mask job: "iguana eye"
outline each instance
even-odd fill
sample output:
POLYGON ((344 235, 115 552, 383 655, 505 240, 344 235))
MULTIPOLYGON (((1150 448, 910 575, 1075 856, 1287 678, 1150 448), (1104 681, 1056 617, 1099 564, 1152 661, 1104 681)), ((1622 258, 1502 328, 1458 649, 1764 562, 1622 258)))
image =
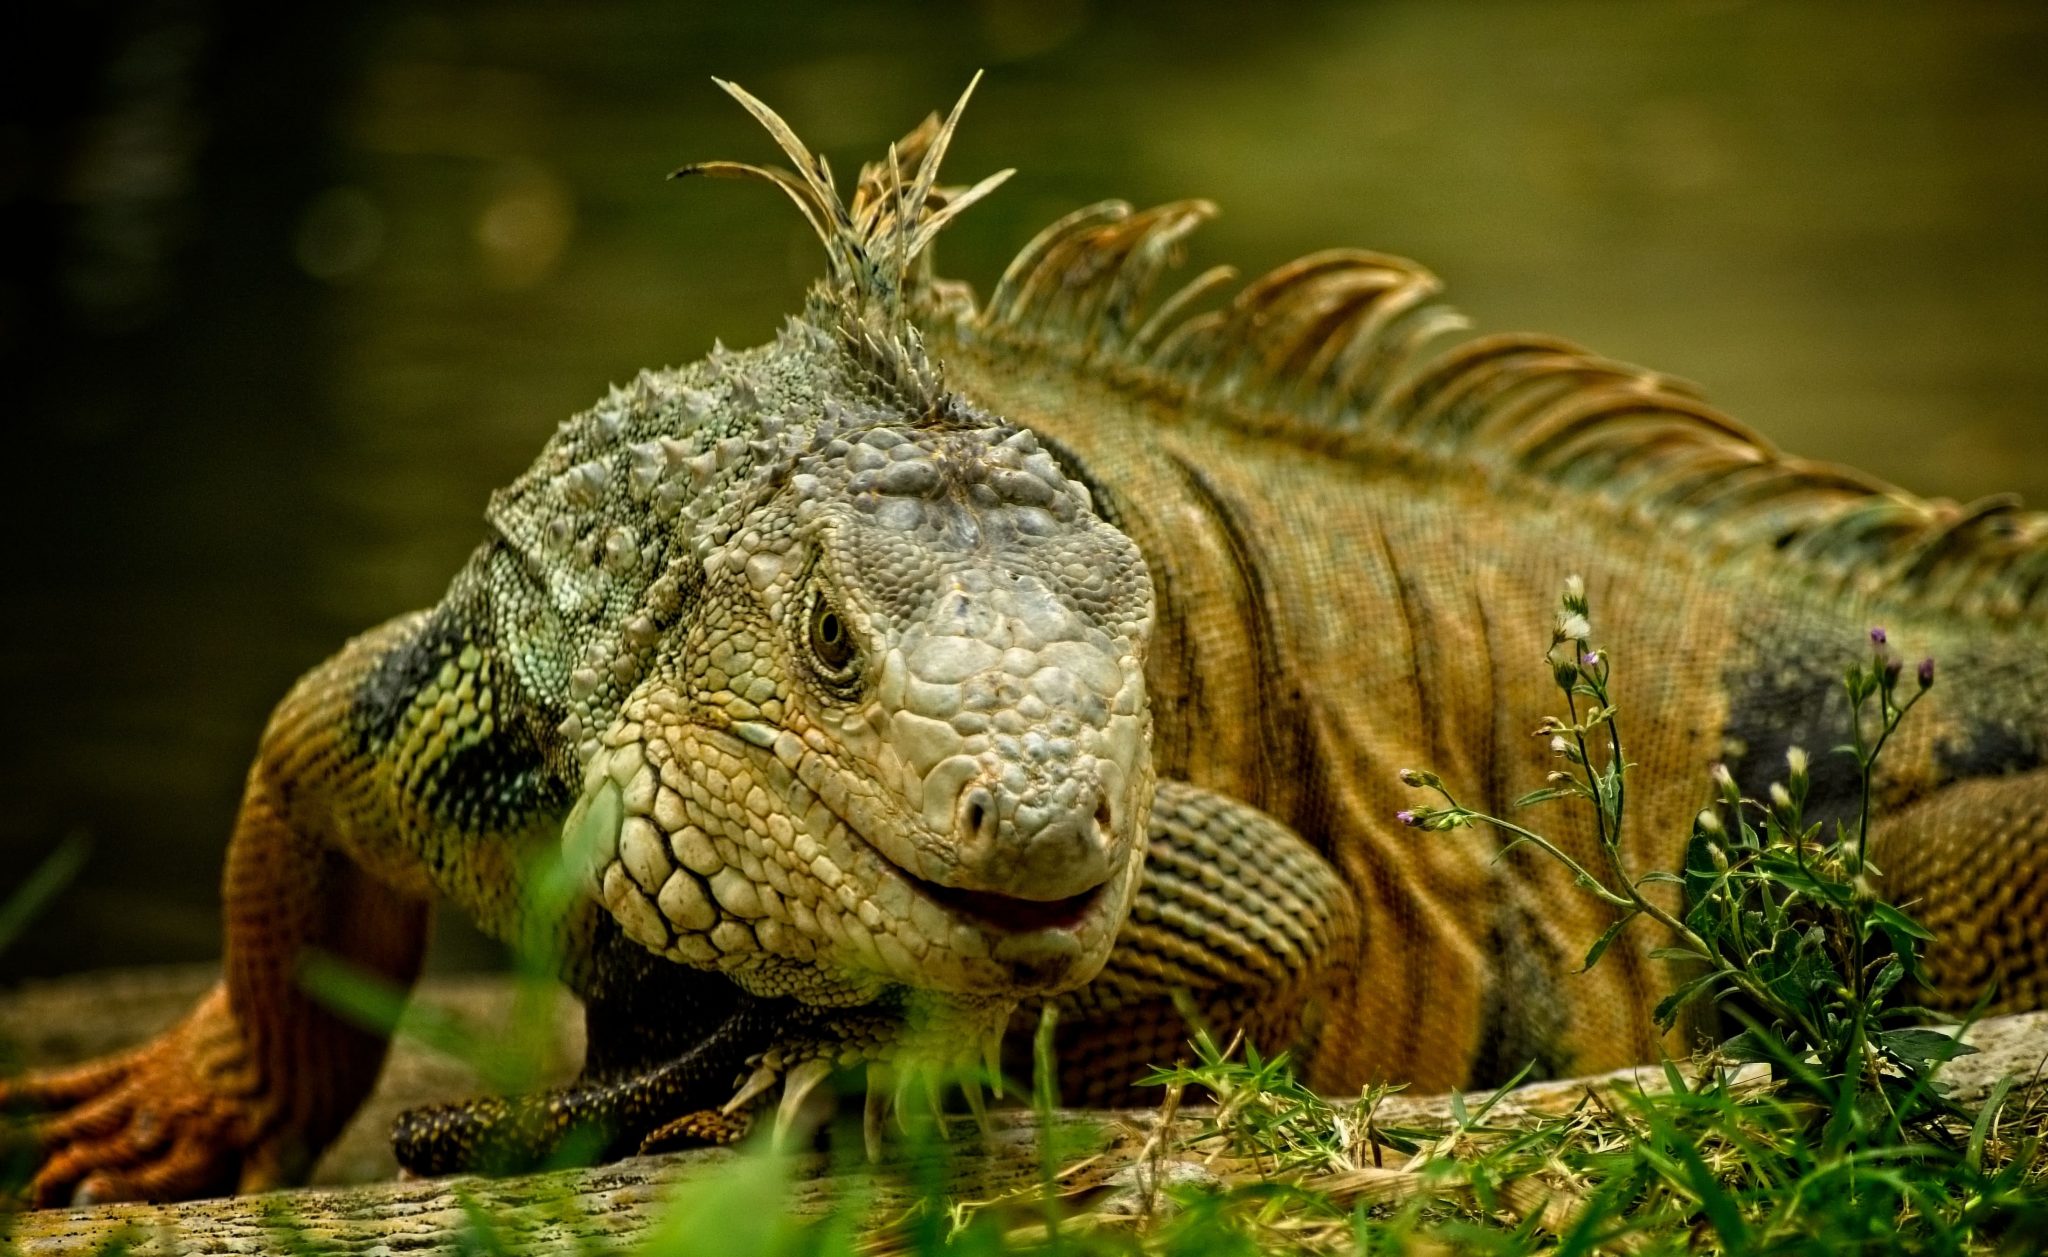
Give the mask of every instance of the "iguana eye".
POLYGON ((813 601, 809 618, 809 646, 826 680, 838 683, 853 680, 857 652, 850 629, 845 620, 822 596, 813 601))

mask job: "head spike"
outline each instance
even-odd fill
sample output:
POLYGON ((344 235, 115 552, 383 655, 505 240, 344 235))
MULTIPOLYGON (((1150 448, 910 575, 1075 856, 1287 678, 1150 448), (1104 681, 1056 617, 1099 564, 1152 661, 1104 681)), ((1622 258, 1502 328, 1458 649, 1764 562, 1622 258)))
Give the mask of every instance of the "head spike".
POLYGON ((839 332, 842 340, 859 346, 863 339, 881 342, 881 353, 866 348, 861 356, 909 395, 934 401, 936 381, 911 333, 909 307, 929 278, 917 265, 939 235, 961 212, 993 191, 1013 172, 1005 169, 963 190, 938 186, 941 165, 980 76, 978 71, 944 119, 929 117, 889 150, 884 161, 863 167, 849 203, 841 197, 825 160, 807 148, 786 121, 747 91, 725 80, 714 80, 768 131, 795 169, 726 161, 701 162, 681 167, 674 176, 746 177, 774 184, 796 204, 827 249, 829 279, 815 291, 812 322, 839 332))
POLYGON ((718 178, 754 178, 767 182, 783 191, 797 207, 829 252, 834 250, 837 238, 831 225, 832 211, 817 200, 813 189, 785 169, 730 161, 706 161, 682 166, 671 172, 668 178, 677 179, 695 176, 718 178))
POLYGON ((944 204, 923 217, 914 237, 910 241, 905 261, 906 266, 925 253, 941 231, 963 212, 1000 186, 1016 173, 1014 168, 1005 168, 986 177, 971 187, 953 196, 944 204))
POLYGON ((899 264, 907 268, 918 250, 910 246, 915 238, 910 234, 923 217, 934 188, 939 170, 965 108, 983 75, 977 70, 926 147, 911 186, 907 203, 898 203, 898 246, 904 249, 899 264))
POLYGON ((771 108, 735 83, 714 78, 714 82, 743 106, 763 127, 797 166, 799 174, 822 206, 835 211, 835 226, 845 227, 844 209, 828 166, 822 157, 810 151, 788 124, 771 108))

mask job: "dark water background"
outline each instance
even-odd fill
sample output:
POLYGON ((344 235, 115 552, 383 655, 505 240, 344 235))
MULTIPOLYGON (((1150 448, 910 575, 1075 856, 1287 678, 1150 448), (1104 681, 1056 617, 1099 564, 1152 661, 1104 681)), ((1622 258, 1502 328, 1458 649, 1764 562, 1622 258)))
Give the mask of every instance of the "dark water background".
MULTIPOLYGON (((0 801, 0 889, 69 832, 95 840, 86 873, 0 965, 9 976, 213 954, 219 854, 260 721, 293 678, 357 629, 432 600, 475 541, 485 494, 521 470, 559 419, 639 369, 766 337, 818 265, 801 220, 765 187, 662 182, 682 160, 771 156, 767 140, 708 80, 714 72, 749 85, 848 172, 987 67, 950 168, 963 178, 1012 164, 1022 173, 944 242, 943 267, 986 286, 1035 228, 1082 202, 1205 195, 1225 207, 1192 259, 1261 268, 1330 244, 1371 246, 1428 261, 1481 327, 1549 330, 1707 384, 1714 399, 1791 449, 1854 462, 1923 492, 1964 497, 2013 488, 2048 501, 2048 10, 2037 4, 1453 3, 1116 5, 1034 0, 949 4, 668 4, 631 0, 263 6, 183 0, 107 0, 55 6, 56 35, 14 42, 0 152, 0 351, 7 427, 0 801)), ((488 952, 456 938, 442 962, 474 963, 488 952)))

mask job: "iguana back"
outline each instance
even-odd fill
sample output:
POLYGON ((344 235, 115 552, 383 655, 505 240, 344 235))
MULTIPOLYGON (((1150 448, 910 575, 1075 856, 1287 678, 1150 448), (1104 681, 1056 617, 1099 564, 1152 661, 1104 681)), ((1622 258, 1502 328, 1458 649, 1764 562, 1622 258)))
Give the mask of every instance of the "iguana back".
MULTIPOLYGON (((2000 498, 1966 507, 1924 501, 1854 472, 1786 457, 1681 384, 1542 336, 1494 336, 1429 348, 1461 321, 1434 301, 1435 278, 1409 261, 1349 250, 1303 259, 1191 314, 1220 284, 1213 272, 1153 306, 1145 298, 1207 205, 1195 201, 1135 214, 1115 202, 1078 211, 1029 246, 985 305, 958 304, 928 323, 954 387, 1060 443, 1145 554, 1160 601, 1149 671, 1157 771, 1254 803, 1301 833, 1339 868, 1364 924, 1335 984, 1310 1076, 1332 1090, 1395 1077, 1433 1088, 1496 1081, 1531 1061, 1547 1073, 1612 1068, 1655 1055, 1650 1006, 1672 986, 1646 929, 1593 973, 1574 972, 1611 914, 1534 851, 1497 860, 1484 840, 1414 833, 1394 820, 1415 798, 1397 779, 1402 767, 1431 766, 1476 806, 1502 815, 1556 765, 1535 724, 1554 704, 1545 656, 1564 579, 1585 574, 1601 640, 1621 661, 1620 698, 1630 737, 1635 855, 1645 868, 1675 869, 1718 762, 1760 798, 1795 744, 1815 753, 1814 816, 1852 815, 1857 795, 1847 757, 1826 755, 1848 728, 1840 675, 1882 624, 1894 650, 1940 659, 1944 688, 1886 763, 1877 862, 1893 874, 1885 890, 1946 930, 1931 959, 1940 1003, 1963 1009, 1995 977, 2000 1007, 2039 1006, 2048 986, 2048 519, 2000 498)), ((1599 866, 1589 817, 1544 816, 1584 865, 1599 866)))

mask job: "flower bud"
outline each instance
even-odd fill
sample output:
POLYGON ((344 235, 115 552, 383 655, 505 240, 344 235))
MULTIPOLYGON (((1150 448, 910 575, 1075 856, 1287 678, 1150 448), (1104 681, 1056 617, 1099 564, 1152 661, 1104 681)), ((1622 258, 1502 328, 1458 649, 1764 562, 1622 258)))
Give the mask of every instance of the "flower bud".
POLYGON ((1696 816, 1695 825, 1699 831, 1712 835, 1719 835, 1725 833, 1725 828, 1717 812, 1712 807, 1703 810, 1696 816))
POLYGON ((1793 801, 1784 784, 1775 782, 1770 786, 1769 793, 1770 800, 1774 810, 1782 814, 1789 814, 1793 808, 1793 801))
POLYGON ((1409 809, 1396 812, 1396 818, 1401 824, 1411 827, 1421 827, 1427 812, 1409 809))
POLYGON ((1719 763, 1712 768, 1711 775, 1717 790, 1725 797, 1731 800, 1739 798, 1739 789, 1731 771, 1725 763, 1719 763))
POLYGON ((1586 586, 1582 576, 1575 574, 1567 576, 1564 586, 1563 603, 1567 610, 1581 614, 1587 610, 1586 586))
POLYGON ((1786 756, 1789 780, 1794 789, 1802 788, 1807 781, 1809 769, 1808 755, 1802 747, 1795 746, 1788 749, 1786 756))
POLYGON ((1931 656, 1922 660, 1918 666, 1917 678, 1920 689, 1924 691, 1932 686, 1934 682, 1936 668, 1935 661, 1931 656))
POLYGON ((1550 749, 1552 754, 1560 756, 1568 756, 1572 748, 1569 742, 1561 736, 1553 736, 1550 742, 1550 749))
POLYGON ((1883 677, 1885 686, 1889 688, 1896 685, 1902 673, 1902 662, 1895 657, 1887 657, 1883 663, 1883 677))
POLYGON ((1880 647, 1886 644, 1888 639, 1886 631, 1883 627, 1877 626, 1869 629, 1869 637, 1872 644, 1880 647))

